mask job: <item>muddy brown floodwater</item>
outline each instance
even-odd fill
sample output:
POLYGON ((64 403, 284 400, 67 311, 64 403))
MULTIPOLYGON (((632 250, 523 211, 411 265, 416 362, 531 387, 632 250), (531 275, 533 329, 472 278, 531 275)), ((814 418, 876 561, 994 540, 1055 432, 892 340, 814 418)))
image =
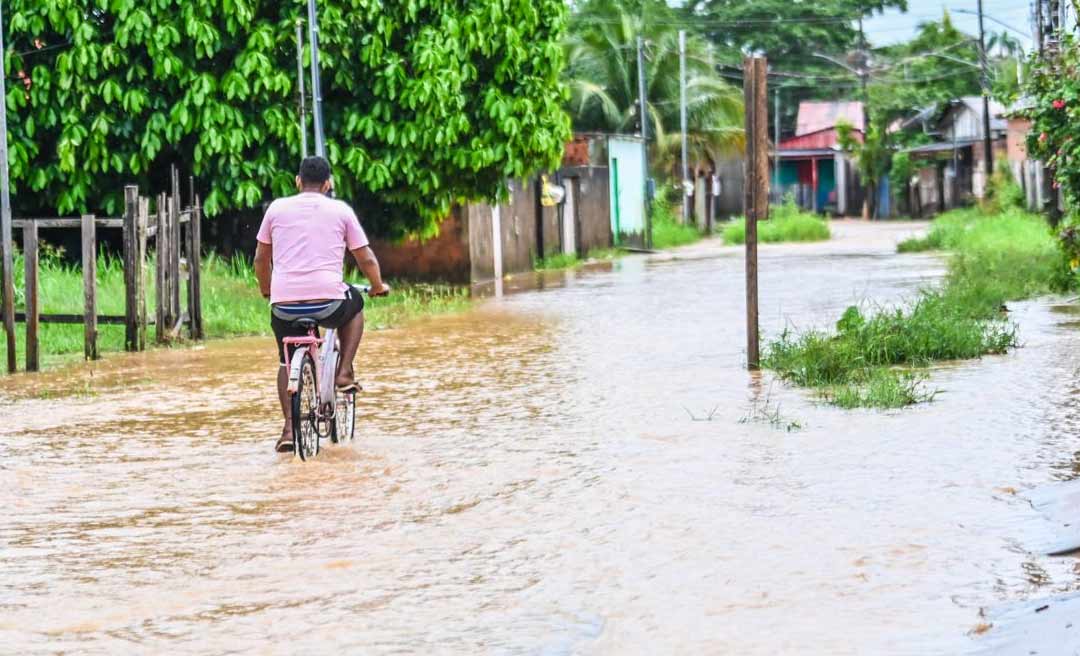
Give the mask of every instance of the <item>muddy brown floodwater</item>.
MULTIPOLYGON (((328 449, 310 464, 272 454, 278 423, 271 387, 275 351, 267 338, 212 342, 201 348, 112 357, 95 367, 0 380, 0 487, 6 495, 0 529, 0 651, 4 653, 700 654, 959 654, 979 648, 980 609, 1079 588, 1072 560, 1029 555, 1018 538, 1034 525, 1034 512, 1014 491, 1080 474, 1080 317, 1054 299, 1014 304, 1025 347, 1009 355, 943 366, 933 372, 938 401, 900 412, 844 411, 820 405, 804 393, 744 371, 743 268, 739 251, 709 243, 663 258, 630 257, 596 270, 547 276, 533 290, 479 302, 474 310, 369 335, 361 351, 366 387, 355 446, 328 449), (765 400, 804 429, 787 433, 764 422, 739 422, 765 400)), ((851 302, 900 300, 943 273, 934 255, 894 255, 895 244, 916 225, 840 223, 832 243, 764 247, 761 259, 763 328, 773 335, 786 324, 828 324, 851 302)))

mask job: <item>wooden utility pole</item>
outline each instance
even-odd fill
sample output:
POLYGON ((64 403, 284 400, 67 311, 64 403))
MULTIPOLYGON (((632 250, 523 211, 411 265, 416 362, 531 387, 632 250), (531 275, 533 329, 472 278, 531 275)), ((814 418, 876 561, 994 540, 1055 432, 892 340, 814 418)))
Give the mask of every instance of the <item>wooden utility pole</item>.
POLYGON ((768 152, 767 63, 764 57, 755 56, 744 59, 744 92, 746 155, 744 193, 746 266, 747 356, 748 369, 757 370, 760 365, 759 340, 757 250, 757 221, 767 217, 769 184, 768 179, 768 152))
MULTIPOLYGON (((0 102, 0 263, 2 270, 0 278, 0 313, 6 334, 7 362, 8 371, 13 373, 16 369, 15 337, 14 287, 12 225, 9 189, 8 146, 6 116, 6 102, 0 102)), ((2 14, 0 14, 0 62, 4 61, 4 46, 2 36, 2 14)), ((5 76, 0 74, 0 99, 6 99, 5 76)))

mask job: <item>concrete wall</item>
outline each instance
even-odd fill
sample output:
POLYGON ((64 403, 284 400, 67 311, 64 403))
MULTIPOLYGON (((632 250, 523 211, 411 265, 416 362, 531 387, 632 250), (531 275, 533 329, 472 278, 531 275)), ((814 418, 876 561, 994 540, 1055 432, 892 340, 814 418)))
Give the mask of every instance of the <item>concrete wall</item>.
MULTIPOLYGON (((548 256, 564 251, 562 221, 574 221, 575 243, 569 248, 584 256, 591 249, 611 247, 612 243, 609 200, 610 196, 608 171, 607 167, 581 166, 561 169, 560 178, 573 178, 575 201, 569 216, 565 205, 544 207, 538 203, 537 179, 511 182, 509 200, 500 205, 500 238, 503 274, 532 271, 537 251, 537 212, 539 208, 543 233, 543 249, 548 256)), ((495 274, 492 207, 479 203, 455 208, 441 226, 438 237, 421 242, 412 239, 403 243, 374 242, 373 246, 386 277, 464 283, 491 280, 495 274)))
MULTIPOLYGON (((613 243, 611 230, 610 205, 609 169, 605 167, 589 166, 563 168, 560 172, 561 176, 575 179, 576 233, 578 237, 578 254, 583 256, 594 249, 611 247, 613 243)), ((563 221, 568 220, 564 213, 563 221)))
POLYGON ((1010 162, 1022 162, 1027 159, 1026 139, 1031 127, 1030 120, 1022 118, 1010 118, 1008 121, 1008 128, 1006 136, 1007 148, 1007 157, 1010 162))
POLYGON ((742 158, 731 158, 717 162, 717 171, 721 184, 721 193, 718 199, 714 200, 714 215, 720 220, 743 215, 743 200, 745 173, 744 168, 744 162, 742 158))
POLYGON ((407 278, 412 280, 439 281, 458 283, 468 283, 470 276, 470 247, 468 230, 458 211, 442 222, 438 237, 422 241, 412 239, 399 243, 373 240, 372 247, 379 261, 383 275, 389 278, 407 278))

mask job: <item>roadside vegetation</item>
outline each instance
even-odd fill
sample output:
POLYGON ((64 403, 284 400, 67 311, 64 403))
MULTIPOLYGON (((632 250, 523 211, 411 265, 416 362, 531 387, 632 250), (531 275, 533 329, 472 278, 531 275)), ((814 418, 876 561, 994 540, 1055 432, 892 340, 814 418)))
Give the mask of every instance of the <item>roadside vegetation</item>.
POLYGON ((686 245, 699 241, 703 236, 696 226, 681 223, 681 207, 678 201, 680 187, 665 185, 653 203, 652 225, 653 233, 653 248, 660 250, 686 245))
POLYGON ((942 285, 921 291, 913 300, 900 306, 850 306, 832 330, 787 330, 767 345, 762 363, 787 381, 817 390, 824 400, 843 407, 897 408, 932 399, 937 392, 927 387, 926 367, 940 361, 977 358, 983 355, 1003 353, 1017 344, 1017 327, 1008 320, 1006 302, 1072 288, 1076 282, 1059 242, 1041 217, 1013 208, 990 210, 973 208, 951 211, 938 218, 925 238, 905 241, 898 250, 908 252, 942 249, 952 251, 948 272, 942 285))
MULTIPOLYGON (((782 204, 774 206, 770 209, 770 216, 768 220, 758 222, 758 240, 763 243, 823 241, 829 239, 831 234, 826 220, 812 213, 804 211, 797 206, 790 196, 782 204)), ((724 229, 722 234, 725 244, 736 245, 745 243, 745 219, 740 217, 729 223, 724 229)))
MULTIPOLYGON (((268 302, 261 297, 253 270, 249 262, 241 257, 225 258, 212 254, 203 259, 202 269, 203 312, 206 335, 210 339, 251 335, 270 335, 268 302)), ((396 326, 419 316, 457 311, 465 308, 469 302, 468 289, 449 285, 396 284, 391 282, 393 291, 390 296, 369 301, 365 310, 366 328, 377 330, 396 326)), ((39 279, 42 313, 82 313, 82 268, 65 261, 60 250, 44 248, 40 257, 39 279)), ((81 359, 83 351, 83 325, 41 324, 39 328, 41 354, 45 366, 81 359)), ((98 261, 98 312, 104 315, 124 315, 123 263, 115 256, 100 255, 98 261)), ((102 353, 121 351, 124 345, 124 327, 120 325, 99 325, 99 349, 102 353)), ((22 253, 15 252, 16 305, 19 312, 24 310, 22 253)), ((18 357, 22 368, 25 354, 24 329, 16 329, 18 357)), ((364 284, 364 280, 353 271, 346 276, 351 283, 364 284)), ((155 307, 153 284, 147 287, 149 308, 155 307)), ((148 280, 154 280, 152 261, 148 269, 148 280)), ((148 327, 148 339, 153 339, 153 327, 148 327)))

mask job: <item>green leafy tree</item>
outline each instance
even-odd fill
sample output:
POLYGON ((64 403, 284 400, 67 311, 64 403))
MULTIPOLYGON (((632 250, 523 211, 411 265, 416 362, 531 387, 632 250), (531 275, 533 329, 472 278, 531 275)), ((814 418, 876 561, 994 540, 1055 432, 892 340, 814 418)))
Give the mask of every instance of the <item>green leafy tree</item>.
POLYGON ((881 121, 870 121, 864 138, 860 141, 856 138, 853 126, 843 121, 837 125, 838 141, 841 148, 852 155, 856 167, 866 191, 864 205, 864 216, 877 218, 877 196, 875 191, 883 179, 889 174, 891 161, 892 149, 890 134, 881 121))
POLYGON ((882 115, 882 119, 888 121, 909 116, 918 110, 961 97, 981 94, 978 43, 973 37, 958 30, 946 12, 941 20, 921 23, 914 38, 906 42, 874 51, 881 70, 870 85, 870 108, 873 113, 882 115))
MULTIPOLYGON (((654 164, 661 170, 671 170, 681 153, 679 64, 677 14, 658 0, 589 0, 577 7, 571 18, 570 29, 565 44, 568 65, 564 76, 570 92, 569 108, 576 129, 636 132, 640 126, 636 40, 639 35, 646 39, 645 68, 648 128, 653 144, 654 164)), ((706 41, 692 34, 687 40, 687 91, 688 143, 692 159, 713 161, 743 145, 743 104, 741 92, 714 71, 706 41)))
POLYGON ((815 56, 818 52, 846 61, 860 46, 857 18, 892 8, 906 10, 908 0, 818 0, 814 1, 770 0, 692 0, 685 5, 685 20, 699 26, 702 32, 715 46, 717 61, 736 76, 745 52, 760 52, 767 56, 771 70, 784 74, 774 78, 769 84, 783 84, 782 125, 793 125, 799 101, 814 99, 854 99, 859 91, 856 77, 835 64, 815 56))
MULTIPOLYGON (((164 189, 167 166, 174 162, 199 179, 209 215, 258 207, 269 195, 289 193, 299 153, 294 24, 305 13, 303 0, 13 0, 5 5, 9 95, 12 176, 21 211, 119 211, 121 185, 132 181, 148 189, 164 189)), ((563 59, 560 45, 567 14, 563 0, 507 1, 415 0, 387 3, 376 0, 319 0, 322 77, 328 155, 335 167, 338 195, 359 205, 371 227, 383 234, 432 233, 455 201, 494 196, 508 177, 519 177, 556 165, 569 132, 559 77, 563 59)))

